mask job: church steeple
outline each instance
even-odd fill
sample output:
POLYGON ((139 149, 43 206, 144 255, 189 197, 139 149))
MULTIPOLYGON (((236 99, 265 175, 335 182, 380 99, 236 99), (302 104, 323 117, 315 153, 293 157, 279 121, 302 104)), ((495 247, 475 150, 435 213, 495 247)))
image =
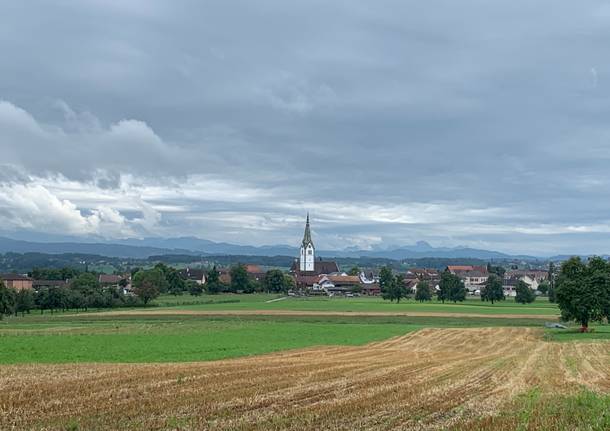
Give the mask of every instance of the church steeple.
POLYGON ((309 213, 307 213, 307 217, 306 222, 303 240, 300 249, 300 254, 299 267, 300 271, 307 272, 314 271, 315 265, 315 248, 312 240, 310 226, 309 213))
POLYGON ((309 211, 307 214, 306 224, 304 233, 304 237, 302 243, 303 246, 306 247, 310 244, 313 246, 313 242, 311 238, 310 224, 309 217, 309 211))

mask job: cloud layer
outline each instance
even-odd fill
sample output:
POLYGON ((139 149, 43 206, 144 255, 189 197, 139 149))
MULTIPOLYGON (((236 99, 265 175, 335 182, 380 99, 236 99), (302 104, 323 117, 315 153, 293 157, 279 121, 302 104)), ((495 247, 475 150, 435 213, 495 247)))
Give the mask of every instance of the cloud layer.
POLYGON ((111 238, 188 235, 247 244, 295 243, 301 233, 303 214, 311 210, 319 245, 323 247, 384 247, 427 240, 436 245, 467 245, 520 253, 610 253, 610 169, 610 96, 606 47, 610 34, 610 9, 604 2, 528 1, 389 1, 199 2, 140 1, 136 2, 56 0, 23 4, 8 1, 0 6, 0 189, 0 233, 33 237, 45 234, 111 238))

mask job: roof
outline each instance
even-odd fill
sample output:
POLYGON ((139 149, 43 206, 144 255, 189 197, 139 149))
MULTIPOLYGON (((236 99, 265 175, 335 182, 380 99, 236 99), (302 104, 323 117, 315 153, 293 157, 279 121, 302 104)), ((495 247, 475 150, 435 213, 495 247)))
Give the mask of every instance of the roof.
POLYGON ((64 286, 68 284, 67 281, 63 280, 33 280, 33 287, 48 287, 55 286, 59 287, 64 286))
POLYGON ((346 284, 360 284, 360 280, 359 276, 339 275, 328 275, 327 278, 332 282, 335 284, 337 283, 346 284))
POLYGON ((453 266, 447 266, 447 268, 451 273, 455 274, 459 274, 463 276, 478 277, 487 276, 488 274, 487 268, 483 266, 461 265, 455 265, 453 266))
POLYGON ((474 269, 475 268, 471 265, 453 265, 451 266, 447 266, 447 268, 450 272, 459 271, 470 271, 474 269))
POLYGON ((314 271, 301 273, 299 266, 299 259, 295 259, 290 270, 298 274, 306 275, 310 275, 329 274, 339 272, 339 267, 335 261, 314 260, 314 271))
POLYGON ((303 275, 297 274, 299 275, 295 275, 295 280, 297 284, 301 285, 312 286, 316 283, 318 283, 320 279, 320 275, 303 275))
POLYGON ((187 279, 196 280, 203 280, 205 276, 205 272, 201 269, 196 269, 186 268, 179 271, 179 274, 183 277, 187 279))
POLYGON ((28 281, 33 280, 29 277, 14 273, 6 273, 4 274, 0 274, 0 279, 8 281, 28 281))
POLYGON ((98 280, 101 283, 119 283, 124 277, 120 275, 104 274, 100 274, 98 280))
POLYGON ((251 274, 258 274, 263 273, 263 272, 260 266, 253 264, 247 264, 246 266, 245 264, 246 271, 251 274))
POLYGON ((308 247, 306 246, 310 245, 313 247, 313 241, 312 241, 310 228, 309 213, 307 213, 306 225, 305 228, 304 235, 302 243, 303 247, 308 247))

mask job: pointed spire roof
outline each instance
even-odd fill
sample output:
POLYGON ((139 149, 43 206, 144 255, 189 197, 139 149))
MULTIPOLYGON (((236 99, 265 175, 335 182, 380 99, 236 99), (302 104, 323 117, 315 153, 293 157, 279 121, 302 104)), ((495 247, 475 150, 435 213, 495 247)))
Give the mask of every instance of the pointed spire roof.
POLYGON ((313 242, 311 237, 310 224, 309 217, 309 213, 308 211, 307 216, 305 229, 303 241, 302 243, 304 247, 310 244, 313 246, 313 242))

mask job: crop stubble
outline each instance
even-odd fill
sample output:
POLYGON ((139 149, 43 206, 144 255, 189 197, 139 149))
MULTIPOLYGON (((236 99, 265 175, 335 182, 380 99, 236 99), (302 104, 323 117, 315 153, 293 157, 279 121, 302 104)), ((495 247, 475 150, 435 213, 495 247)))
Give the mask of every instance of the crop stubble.
POLYGON ((595 391, 610 391, 610 343, 559 343, 542 341, 540 331, 524 328, 429 329, 358 347, 317 347, 246 358, 211 362, 170 364, 89 364, 0 366, 0 429, 63 429, 70 424, 78 424, 83 429, 207 429, 213 430, 324 429, 344 430, 439 429, 497 413, 517 395, 535 386, 545 393, 568 393, 580 384, 595 391))

